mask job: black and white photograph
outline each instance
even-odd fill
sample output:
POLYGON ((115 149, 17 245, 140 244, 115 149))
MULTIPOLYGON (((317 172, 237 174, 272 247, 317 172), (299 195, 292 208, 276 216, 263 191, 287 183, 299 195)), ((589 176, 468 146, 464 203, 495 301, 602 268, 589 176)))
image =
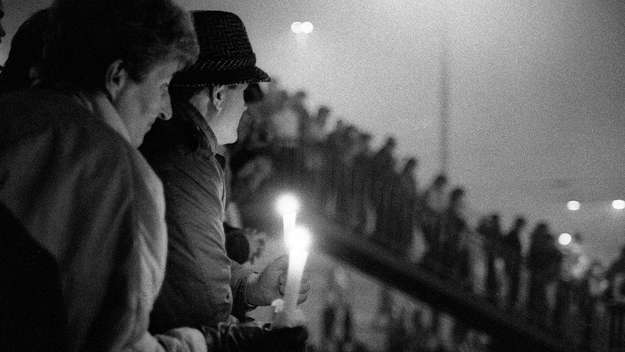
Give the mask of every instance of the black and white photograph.
POLYGON ((613 0, 0 0, 0 352, 625 352, 625 1, 613 0))

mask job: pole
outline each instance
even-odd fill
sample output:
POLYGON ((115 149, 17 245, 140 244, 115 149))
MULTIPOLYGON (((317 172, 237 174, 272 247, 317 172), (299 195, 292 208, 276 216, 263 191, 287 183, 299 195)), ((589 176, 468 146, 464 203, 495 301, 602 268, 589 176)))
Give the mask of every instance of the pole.
POLYGON ((449 33, 449 28, 447 18, 448 14, 446 2, 442 0, 441 32, 440 71, 440 89, 439 93, 440 111, 440 144, 439 151, 440 169, 441 173, 448 175, 449 169, 449 148, 450 142, 449 138, 450 118, 450 70, 449 33))

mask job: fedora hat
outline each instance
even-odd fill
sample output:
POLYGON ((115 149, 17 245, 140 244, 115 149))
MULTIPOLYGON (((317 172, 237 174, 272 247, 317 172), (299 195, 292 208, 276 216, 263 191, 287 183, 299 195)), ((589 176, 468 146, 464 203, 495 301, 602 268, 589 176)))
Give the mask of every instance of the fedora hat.
POLYGON ((268 74, 256 66, 256 57, 249 40, 243 23, 239 17, 232 13, 220 11, 193 11, 192 15, 200 48, 200 54, 196 63, 184 70, 177 73, 172 80, 171 85, 181 87, 199 87, 211 84, 230 84, 267 82, 271 80, 268 74))

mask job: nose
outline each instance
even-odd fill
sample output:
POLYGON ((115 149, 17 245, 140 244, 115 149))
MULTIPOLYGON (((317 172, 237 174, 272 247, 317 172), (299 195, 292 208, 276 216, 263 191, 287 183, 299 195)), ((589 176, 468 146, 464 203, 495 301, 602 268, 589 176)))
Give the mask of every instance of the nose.
POLYGON ((171 100, 169 94, 166 94, 163 100, 160 113, 159 112, 158 118, 163 120, 167 120, 171 119, 173 112, 172 113, 171 100))

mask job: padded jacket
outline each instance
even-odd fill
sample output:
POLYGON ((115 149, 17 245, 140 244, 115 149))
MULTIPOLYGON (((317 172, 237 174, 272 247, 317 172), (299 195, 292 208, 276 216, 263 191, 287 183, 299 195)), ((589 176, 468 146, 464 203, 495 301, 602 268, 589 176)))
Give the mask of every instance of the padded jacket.
POLYGON ((162 184, 138 151, 131 146, 127 129, 111 104, 102 94, 87 95, 31 90, 0 97, 0 200, 24 227, 37 245, 49 253, 57 264, 67 320, 66 335, 67 351, 207 351, 207 343, 203 333, 193 328, 177 328, 156 336, 148 333, 149 315, 164 276, 167 241, 162 184))
POLYGON ((223 156, 216 154, 216 137, 200 113, 190 103, 173 100, 173 119, 166 121, 158 120, 147 135, 140 149, 163 182, 167 207, 166 220, 169 234, 168 259, 163 287, 152 312, 150 331, 163 332, 176 326, 215 327, 221 322, 227 322, 231 314, 241 316, 246 309, 245 296, 246 280, 252 274, 251 270, 232 261, 226 255, 224 225, 226 193, 223 156))

